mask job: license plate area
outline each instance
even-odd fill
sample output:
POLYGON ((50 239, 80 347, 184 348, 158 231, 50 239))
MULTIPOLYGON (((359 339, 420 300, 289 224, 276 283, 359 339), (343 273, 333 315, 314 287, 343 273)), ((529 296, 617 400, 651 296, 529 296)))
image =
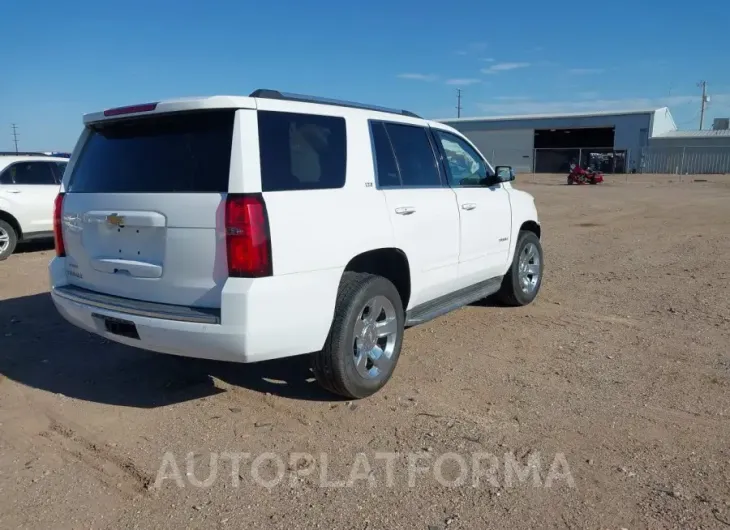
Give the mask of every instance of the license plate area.
MULTIPOLYGON (((113 213, 102 211, 95 211, 84 214, 85 223, 82 235, 82 243, 92 261, 92 267, 97 268, 94 260, 103 259, 117 259, 162 265, 165 253, 167 229, 166 224, 166 218, 158 212, 138 211, 121 211, 113 213)), ((103 267, 99 272, 112 272, 103 267)))
POLYGON ((96 314, 92 315, 100 321, 101 321, 106 331, 115 335, 138 340, 140 339, 136 326, 133 322, 127 320, 96 314))

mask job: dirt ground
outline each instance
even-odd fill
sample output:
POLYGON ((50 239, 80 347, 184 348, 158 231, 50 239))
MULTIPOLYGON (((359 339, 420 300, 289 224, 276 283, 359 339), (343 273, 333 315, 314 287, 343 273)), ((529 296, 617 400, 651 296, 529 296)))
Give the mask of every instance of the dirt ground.
POLYGON ((406 332, 403 354, 392 381, 378 395, 354 403, 341 401, 321 391, 311 379, 305 357, 247 366, 175 358, 123 347, 75 329, 56 314, 47 292, 46 266, 53 250, 29 246, 0 265, 0 528, 321 528, 325 529, 588 528, 725 528, 730 526, 730 177, 616 176, 599 186, 565 186, 563 177, 520 175, 515 185, 535 195, 543 224, 546 270, 542 292, 532 306, 514 309, 482 302, 406 332))

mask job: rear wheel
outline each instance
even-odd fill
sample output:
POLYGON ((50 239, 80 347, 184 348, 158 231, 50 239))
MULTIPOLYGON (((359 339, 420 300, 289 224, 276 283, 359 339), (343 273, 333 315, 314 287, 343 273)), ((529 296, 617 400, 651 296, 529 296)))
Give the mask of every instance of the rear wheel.
POLYGON ((5 221, 0 220, 0 261, 7 259, 14 251, 17 244, 17 234, 13 227, 5 221))
POLYGON ((521 231, 519 235, 512 264, 504 278, 498 296, 503 303, 513 306, 522 306, 527 305, 535 299, 540 289, 543 273, 543 253, 540 240, 535 233, 528 231, 521 231))
POLYGON ((312 354, 312 367, 316 378, 323 387, 332 392, 350 398, 363 398, 373 394, 382 388, 392 376, 401 350, 404 328, 404 314, 401 299, 397 290, 389 280, 379 276, 363 273, 346 272, 341 281, 331 330, 323 350, 312 354))

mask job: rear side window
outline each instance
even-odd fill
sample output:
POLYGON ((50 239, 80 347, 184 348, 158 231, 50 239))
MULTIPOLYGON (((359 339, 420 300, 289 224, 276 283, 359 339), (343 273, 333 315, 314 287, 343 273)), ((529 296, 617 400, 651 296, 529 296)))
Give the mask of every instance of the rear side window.
POLYGON ((1 180, 3 184, 28 185, 53 185, 57 183, 50 163, 37 161, 35 162, 21 162, 13 164, 6 169, 2 174, 1 180))
POLYGON ((97 124, 91 127, 91 133, 76 162, 69 182, 68 191, 78 193, 168 193, 173 192, 218 193, 228 191, 234 115, 234 110, 170 114, 97 124))
POLYGON ((402 184, 405 187, 441 187, 441 181, 436 158, 429 137, 428 131, 424 127, 392 123, 385 123, 385 127, 396 158, 402 184))
POLYGON ((370 125, 377 172, 377 182, 379 187, 396 187, 401 185, 400 175, 390 141, 383 122, 370 121, 370 125))
POLYGON ((262 192, 279 191, 325 189, 332 189, 344 186, 346 177, 346 127, 344 118, 327 116, 269 111, 258 111, 258 120, 262 192))

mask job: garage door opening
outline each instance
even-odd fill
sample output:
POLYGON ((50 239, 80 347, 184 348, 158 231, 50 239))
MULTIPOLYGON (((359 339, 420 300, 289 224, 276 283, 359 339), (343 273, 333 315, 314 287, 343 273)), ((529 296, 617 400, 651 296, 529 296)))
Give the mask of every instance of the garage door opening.
POLYGON ((557 173, 569 171, 571 163, 577 163, 587 166, 587 155, 583 156, 583 151, 588 149, 606 151, 612 151, 614 146, 615 128, 611 127, 596 128, 548 129, 536 129, 534 136, 535 158, 535 171, 542 173, 557 173))

